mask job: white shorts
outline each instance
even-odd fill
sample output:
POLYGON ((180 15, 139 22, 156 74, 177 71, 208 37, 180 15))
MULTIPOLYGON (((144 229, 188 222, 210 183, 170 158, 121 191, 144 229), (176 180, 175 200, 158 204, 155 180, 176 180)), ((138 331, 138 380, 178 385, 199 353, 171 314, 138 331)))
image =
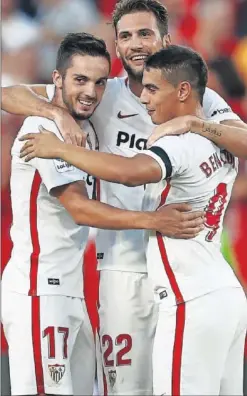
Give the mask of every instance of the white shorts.
POLYGON ((104 391, 101 383, 100 390, 100 394, 104 394, 103 391, 108 394, 121 395, 152 395, 152 355, 154 335, 157 321, 157 307, 154 303, 152 288, 146 274, 116 271, 100 270, 99 304, 100 336, 100 344, 102 353, 104 372, 105 386, 104 391))
POLYGON ((169 395, 173 396, 184 395, 243 395, 243 378, 244 346, 247 323, 247 307, 246 298, 241 288, 225 288, 200 297, 177 306, 166 306, 166 297, 161 302, 154 344, 153 359, 154 383, 154 395, 169 395))
POLYGON ((92 395, 95 375, 95 348, 94 339, 84 300, 77 298, 61 296, 47 296, 33 297, 8 291, 3 288, 2 293, 2 319, 5 335, 8 342, 11 386, 12 395, 58 394, 63 395, 92 395))

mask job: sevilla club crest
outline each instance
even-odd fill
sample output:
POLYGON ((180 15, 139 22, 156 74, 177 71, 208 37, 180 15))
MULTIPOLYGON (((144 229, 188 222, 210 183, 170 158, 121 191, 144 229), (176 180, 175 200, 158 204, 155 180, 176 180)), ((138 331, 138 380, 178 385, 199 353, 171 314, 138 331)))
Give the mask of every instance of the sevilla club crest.
POLYGON ((62 378, 65 372, 65 365, 62 365, 56 364, 54 365, 48 365, 49 372, 52 379, 55 383, 59 383, 59 382, 62 378))

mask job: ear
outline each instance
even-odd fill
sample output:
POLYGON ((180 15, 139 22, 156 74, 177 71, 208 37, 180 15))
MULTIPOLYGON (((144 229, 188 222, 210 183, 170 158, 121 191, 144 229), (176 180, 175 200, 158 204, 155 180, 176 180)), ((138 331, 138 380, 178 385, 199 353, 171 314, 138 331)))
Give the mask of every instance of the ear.
POLYGON ((115 46, 117 58, 120 58, 120 54, 118 48, 117 40, 115 40, 115 46))
POLYGON ((178 87, 178 98, 180 102, 185 102, 187 100, 191 93, 191 86, 189 82, 185 81, 184 81, 180 83, 178 87))
POLYGON ((61 89, 63 84, 62 77, 62 76, 59 72, 58 70, 54 70, 52 75, 53 81, 53 82, 56 87, 57 88, 61 89))
POLYGON ((170 46, 171 44, 171 36, 172 35, 168 34, 164 36, 162 41, 163 43, 163 47, 166 48, 170 46))

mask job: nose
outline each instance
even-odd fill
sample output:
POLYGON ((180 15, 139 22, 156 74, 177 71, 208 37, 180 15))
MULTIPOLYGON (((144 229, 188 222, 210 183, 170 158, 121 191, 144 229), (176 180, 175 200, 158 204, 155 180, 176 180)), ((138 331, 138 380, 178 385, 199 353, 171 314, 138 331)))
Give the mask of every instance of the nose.
POLYGON ((146 104, 144 105, 148 104, 148 97, 146 88, 144 87, 141 93, 140 99, 141 103, 146 104))
POLYGON ((131 49, 135 50, 137 49, 141 49, 143 48, 143 44, 142 39, 139 35, 135 34, 133 34, 131 38, 130 45, 131 49))
POLYGON ((88 85, 87 83, 85 87, 84 85, 83 94, 85 95, 89 98, 91 99, 95 99, 96 97, 96 88, 94 83, 92 82, 88 82, 88 85))

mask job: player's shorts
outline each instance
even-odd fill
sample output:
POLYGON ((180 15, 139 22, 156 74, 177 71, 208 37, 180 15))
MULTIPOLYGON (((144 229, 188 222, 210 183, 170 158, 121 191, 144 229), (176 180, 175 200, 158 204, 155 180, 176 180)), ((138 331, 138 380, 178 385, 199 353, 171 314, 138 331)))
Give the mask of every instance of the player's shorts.
POLYGON ((243 375, 244 347, 247 324, 247 307, 246 298, 241 288, 225 288, 200 297, 177 306, 166 306, 166 297, 161 301, 157 327, 154 343, 153 360, 154 384, 154 395, 187 395, 239 395, 243 395, 243 375))
POLYGON ((102 270, 100 273, 100 281, 99 296, 100 342, 104 371, 105 389, 101 383, 100 390, 100 394, 129 395, 152 395, 152 355, 154 335, 157 321, 157 307, 154 301, 152 288, 146 274, 129 272, 102 270))
POLYGON ((12 395, 56 394, 61 395, 92 395, 95 375, 95 343, 84 300, 79 298, 60 296, 48 296, 32 297, 8 291, 2 289, 2 318, 5 334, 9 347, 10 374, 12 395))

